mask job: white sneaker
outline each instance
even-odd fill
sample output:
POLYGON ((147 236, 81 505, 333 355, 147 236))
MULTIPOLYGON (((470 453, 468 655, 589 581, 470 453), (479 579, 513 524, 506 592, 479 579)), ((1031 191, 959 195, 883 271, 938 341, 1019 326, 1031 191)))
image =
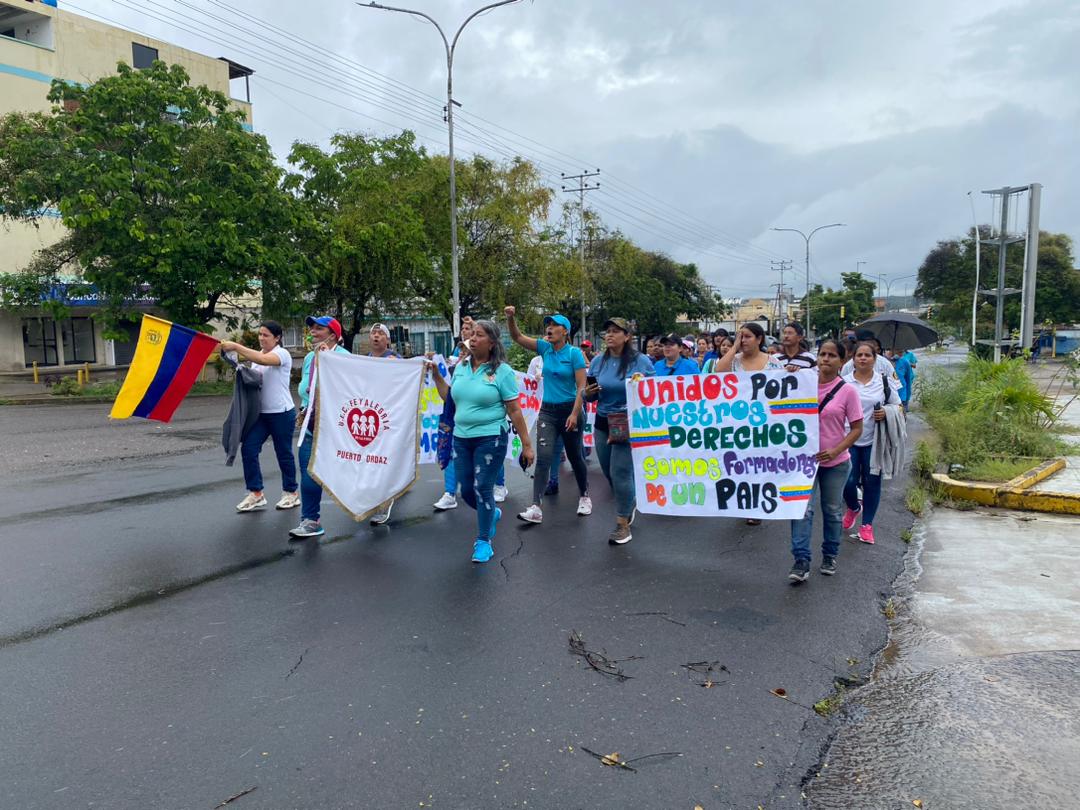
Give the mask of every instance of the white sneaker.
POLYGON ((301 505, 301 500, 298 492, 292 493, 283 493, 281 499, 276 503, 275 508, 279 510, 286 510, 295 508, 301 505))
POLYGON ((378 511, 371 517, 370 522, 371 525, 385 525, 389 520, 394 501, 390 500, 385 506, 385 511, 378 511))
POLYGON ((542 522, 543 517, 541 508, 536 504, 530 506, 525 510, 517 515, 520 519, 531 523, 538 524, 542 522))
POLYGON ((458 503, 454 493, 444 492, 438 501, 433 504, 434 509, 441 511, 457 508, 458 503))
POLYGON ((497 503, 502 503, 508 498, 508 489, 506 486, 496 485, 493 492, 494 496, 494 501, 497 503))
POLYGON ((250 491, 246 496, 236 507, 238 512, 247 512, 267 507, 267 501, 264 495, 256 495, 250 491))
POLYGON ((577 511, 577 515, 582 516, 590 515, 592 511, 592 504, 591 499, 588 495, 580 497, 577 511))

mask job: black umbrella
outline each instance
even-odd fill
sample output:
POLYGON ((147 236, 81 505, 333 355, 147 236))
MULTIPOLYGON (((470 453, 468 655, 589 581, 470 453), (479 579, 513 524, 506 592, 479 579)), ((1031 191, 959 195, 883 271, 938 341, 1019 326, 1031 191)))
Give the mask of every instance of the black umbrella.
POLYGON ((934 343, 939 339, 938 332, 928 324, 915 316, 901 312, 887 312, 873 316, 856 327, 856 331, 867 330, 873 333, 880 343, 883 349, 902 350, 918 348, 934 343))

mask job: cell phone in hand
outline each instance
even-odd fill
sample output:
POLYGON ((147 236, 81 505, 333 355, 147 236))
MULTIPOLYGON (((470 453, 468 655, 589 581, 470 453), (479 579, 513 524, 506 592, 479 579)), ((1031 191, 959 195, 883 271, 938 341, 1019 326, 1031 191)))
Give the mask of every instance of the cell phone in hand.
POLYGON ((598 384, 597 378, 594 376, 587 376, 586 381, 588 386, 594 386, 598 384))
POLYGON ((523 452, 518 454, 518 462, 523 472, 527 472, 529 464, 523 452))

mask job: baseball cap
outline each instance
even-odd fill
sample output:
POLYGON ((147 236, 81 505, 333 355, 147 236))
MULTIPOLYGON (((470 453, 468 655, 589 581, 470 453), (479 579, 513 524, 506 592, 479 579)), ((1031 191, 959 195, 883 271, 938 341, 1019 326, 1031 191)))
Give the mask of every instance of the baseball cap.
POLYGON ((391 336, 389 328, 385 325, 381 323, 374 323, 370 328, 369 332, 381 332, 389 339, 391 336))
POLYGON ((685 338, 681 340, 683 346, 689 349, 694 349, 695 345, 694 341, 685 338))
POLYGON ((625 319, 620 317, 613 317, 615 318, 610 318, 603 323, 602 329, 606 330, 609 326, 614 326, 628 334, 632 332, 629 322, 625 319))
POLYGON ((552 315, 547 316, 542 320, 545 326, 551 322, 564 327, 568 332, 571 331, 571 324, 568 318, 560 314, 557 313, 552 315))
POLYGON ((337 319, 329 316, 309 316, 304 320, 307 326, 319 325, 331 330, 337 337, 340 340, 342 336, 342 328, 337 319))
POLYGON ((669 333, 660 337, 660 342, 663 344, 674 344, 678 345, 681 344, 681 338, 677 334, 673 333, 669 333))
POLYGON ((583 348, 593 348, 593 346, 592 342, 588 340, 584 340, 581 344, 582 349, 583 348))

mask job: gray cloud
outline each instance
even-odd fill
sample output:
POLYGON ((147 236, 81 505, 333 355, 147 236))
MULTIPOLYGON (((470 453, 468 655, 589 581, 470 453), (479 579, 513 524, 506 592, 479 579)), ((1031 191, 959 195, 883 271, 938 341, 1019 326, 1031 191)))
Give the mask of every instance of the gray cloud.
MULTIPOLYGON (((835 220, 849 223, 814 238, 814 276, 828 285, 866 259, 865 273, 899 278, 914 271, 936 240, 956 236, 971 225, 966 191, 1034 181, 1044 182, 1043 227, 1079 236, 1080 204, 1070 192, 1080 181, 1074 134, 1080 119, 1075 83, 1080 70, 1080 50, 1072 46, 1080 26, 1080 7, 1069 0, 913 0, 907 3, 737 2, 626 0, 540 0, 503 7, 474 21, 462 36, 455 68, 455 96, 462 104, 460 150, 520 153, 539 161, 548 177, 600 166, 602 187, 589 201, 639 243, 697 263, 722 288, 743 294, 767 291, 769 257, 790 256, 800 265, 804 248, 798 236, 768 231, 774 225, 807 229, 835 220), (495 128, 482 118, 538 141, 540 145, 495 128)), ((103 0, 80 0, 77 4, 166 39, 216 55, 227 54, 255 68, 256 125, 282 156, 295 138, 323 142, 337 129, 383 132, 409 125, 432 150, 446 148, 441 111, 446 82, 439 38, 430 27, 403 16, 342 4, 237 1, 232 7, 319 44, 286 68, 287 47, 258 40, 266 32, 203 0, 184 1, 240 23, 238 29, 209 21, 230 48, 103 0), (332 54, 340 54, 417 89, 419 94, 346 69, 332 54)), ((446 23, 459 23, 479 2, 410 0, 446 23)), ((154 0, 144 11, 171 9, 198 17, 175 0, 154 0)))

